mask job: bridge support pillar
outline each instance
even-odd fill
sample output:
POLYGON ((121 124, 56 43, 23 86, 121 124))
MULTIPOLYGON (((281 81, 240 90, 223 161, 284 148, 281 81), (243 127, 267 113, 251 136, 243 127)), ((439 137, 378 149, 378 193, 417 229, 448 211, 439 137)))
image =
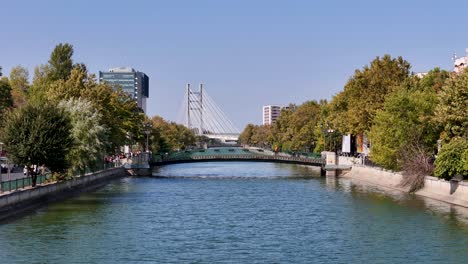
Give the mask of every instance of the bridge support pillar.
MULTIPOLYGON (((335 152, 322 152, 322 156, 325 156, 326 163, 324 164, 328 167, 336 167, 337 163, 337 156, 335 152)), ((336 169, 327 169, 325 175, 334 177, 337 176, 337 172, 336 169)))

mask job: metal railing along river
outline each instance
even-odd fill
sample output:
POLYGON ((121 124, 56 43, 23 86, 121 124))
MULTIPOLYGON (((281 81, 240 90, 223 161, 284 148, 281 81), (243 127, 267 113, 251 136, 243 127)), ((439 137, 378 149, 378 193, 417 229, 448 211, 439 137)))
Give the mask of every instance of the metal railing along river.
MULTIPOLYGON (((32 176, 20 177, 22 178, 13 179, 5 181, 0 177, 0 193, 4 192, 8 192, 28 187, 32 186, 32 176)), ((116 162, 103 163, 97 166, 93 169, 87 168, 85 173, 91 173, 124 165, 119 161, 116 162)), ((37 179, 36 184, 42 184, 52 179, 50 172, 45 174, 41 174, 37 175, 37 179)))

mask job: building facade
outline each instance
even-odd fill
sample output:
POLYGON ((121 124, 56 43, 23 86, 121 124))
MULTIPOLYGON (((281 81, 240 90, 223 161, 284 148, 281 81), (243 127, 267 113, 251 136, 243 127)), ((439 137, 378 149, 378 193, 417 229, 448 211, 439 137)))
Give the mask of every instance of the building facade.
POLYGON ((270 125, 274 123, 279 117, 281 112, 281 106, 275 105, 266 105, 264 106, 263 107, 263 125, 270 125))
POLYGON ((468 61, 468 57, 466 55, 465 57, 455 58, 454 61, 454 67, 453 71, 458 74, 459 73, 461 73, 467 66, 468 61))
POLYGON ((106 72, 99 72, 99 78, 100 82, 106 82, 114 86, 114 89, 121 87, 123 91, 131 96, 137 103, 140 108, 146 113, 146 101, 149 96, 149 78, 146 74, 142 72, 136 71, 132 68, 126 67, 121 67, 119 68, 113 68, 106 72))

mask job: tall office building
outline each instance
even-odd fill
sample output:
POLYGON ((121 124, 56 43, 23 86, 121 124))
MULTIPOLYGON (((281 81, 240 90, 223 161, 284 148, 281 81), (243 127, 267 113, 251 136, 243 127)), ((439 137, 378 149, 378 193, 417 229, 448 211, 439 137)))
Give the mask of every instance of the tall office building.
POLYGON ((267 106, 263 106, 263 125, 270 125, 274 123, 279 117, 281 112, 281 106, 275 105, 265 105, 267 106))
POLYGON ((118 68, 113 68, 106 72, 99 72, 99 78, 100 82, 106 82, 116 87, 120 86, 124 92, 128 93, 131 97, 135 99, 139 107, 146 113, 146 101, 149 96, 149 77, 145 73, 136 71, 132 68, 128 67, 122 67, 118 68))

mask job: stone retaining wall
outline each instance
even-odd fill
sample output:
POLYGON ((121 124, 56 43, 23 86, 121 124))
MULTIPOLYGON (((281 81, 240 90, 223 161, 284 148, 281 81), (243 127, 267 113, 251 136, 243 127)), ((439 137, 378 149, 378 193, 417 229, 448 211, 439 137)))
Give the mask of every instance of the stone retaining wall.
MULTIPOLYGON (((466 207, 468 207, 468 183, 466 182, 447 181, 434 177, 426 176, 424 188, 416 192, 416 194, 427 197, 450 203, 466 207)), ((363 181, 384 187, 396 189, 407 192, 409 188, 403 188, 399 186, 402 176, 401 174, 377 168, 354 165, 350 172, 343 176, 349 178, 363 181)))
POLYGON ((97 187, 107 182, 111 179, 124 176, 126 175, 126 170, 120 167, 100 171, 70 180, 61 182, 55 182, 39 185, 34 188, 30 187, 0 194, 0 221, 11 216, 36 207, 41 204, 69 196, 74 193, 88 189, 97 187))

